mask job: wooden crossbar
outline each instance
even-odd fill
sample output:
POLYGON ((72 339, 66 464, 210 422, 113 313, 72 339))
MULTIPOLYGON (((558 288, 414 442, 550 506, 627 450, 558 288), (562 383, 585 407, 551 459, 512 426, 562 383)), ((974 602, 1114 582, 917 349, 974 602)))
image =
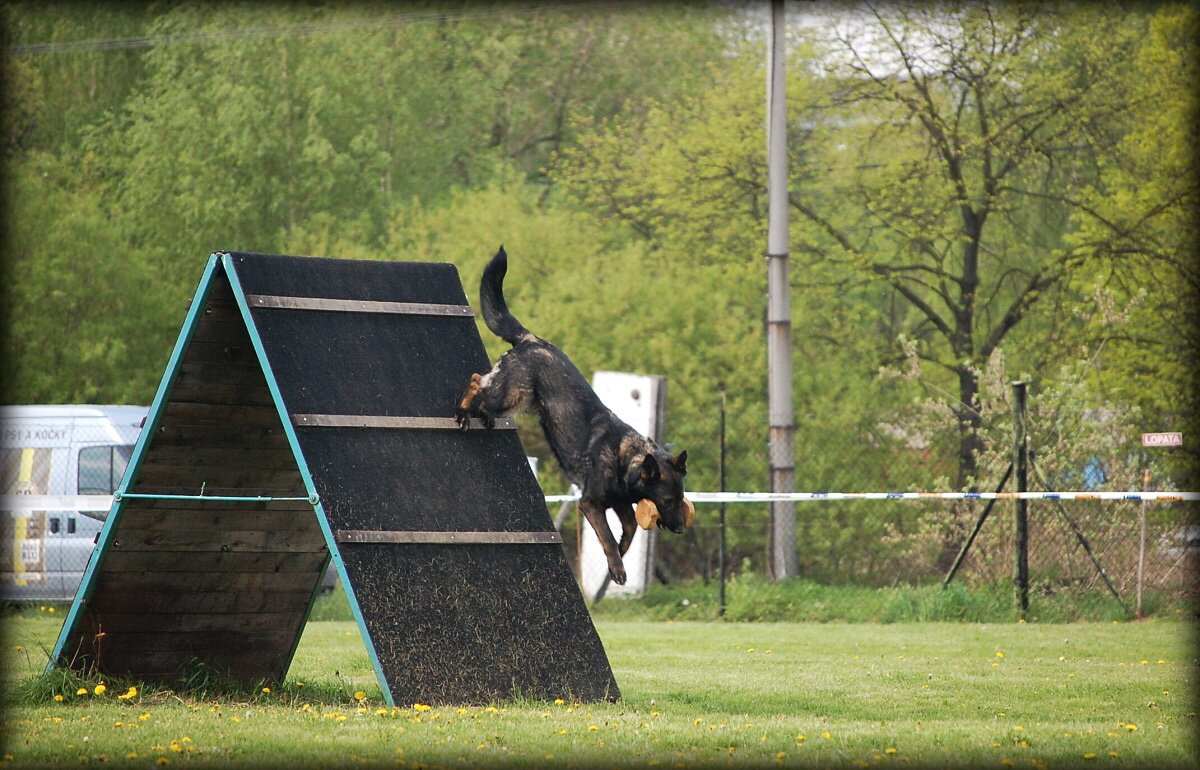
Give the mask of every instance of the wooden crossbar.
POLYGON ((393 302, 271 295, 247 294, 245 299, 251 308, 309 310, 363 313, 473 317, 474 313, 469 305, 393 302))
POLYGON ((562 544, 562 537, 557 531, 495 532, 472 532, 468 531, 450 532, 409 531, 336 530, 335 540, 340 543, 385 543, 408 544, 562 544))
MULTIPOLYGON (((455 418, 364 415, 300 414, 291 414, 292 423, 298 427, 345 427, 426 430, 456 430, 460 428, 455 418)), ((510 418, 500 417, 495 420, 495 429, 516 429, 516 422, 510 418)), ((471 418, 470 428, 479 429, 485 426, 480 418, 471 418)))

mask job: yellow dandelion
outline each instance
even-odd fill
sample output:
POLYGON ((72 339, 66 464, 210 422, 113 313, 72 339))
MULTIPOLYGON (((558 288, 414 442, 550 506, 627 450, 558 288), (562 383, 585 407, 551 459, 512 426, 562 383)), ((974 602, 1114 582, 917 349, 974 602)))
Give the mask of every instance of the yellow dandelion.
POLYGON ((558 698, 554 700, 554 704, 557 705, 564 705, 565 701, 562 698, 558 698))
POLYGON ((138 695, 138 691, 136 686, 130 686, 127 692, 123 694, 118 696, 118 699, 125 700, 133 698, 138 695))
POLYGON ((271 692, 271 688, 269 687, 263 687, 261 691, 265 694, 270 694, 271 692))
POLYGON ((883 752, 888 755, 894 755, 899 751, 894 747, 887 747, 883 752))
POLYGON ((590 731, 596 731, 599 729, 597 725, 591 723, 588 727, 589 732, 590 731))
POLYGON ((1085 760, 1091 760, 1096 758, 1096 754, 1092 752, 1087 752, 1082 755, 1085 760))
POLYGON ((822 738, 827 740, 831 738, 831 733, 827 731, 820 734, 822 738))
POLYGON ((53 699, 57 702, 61 702, 64 700, 64 696, 61 694, 56 694, 53 699))
POLYGON ((1003 652, 997 651, 994 655, 998 658, 1004 658, 1005 656, 1003 652))
POLYGON ((102 682, 95 687, 93 691, 95 695, 102 695, 106 691, 106 687, 102 682))
POLYGON ((421 712, 425 712, 430 711, 432 707, 430 705, 419 703, 414 703, 412 707, 414 711, 421 712))
POLYGON ((354 697, 356 700, 361 701, 365 699, 366 695, 364 691, 359 690, 355 692, 354 697))

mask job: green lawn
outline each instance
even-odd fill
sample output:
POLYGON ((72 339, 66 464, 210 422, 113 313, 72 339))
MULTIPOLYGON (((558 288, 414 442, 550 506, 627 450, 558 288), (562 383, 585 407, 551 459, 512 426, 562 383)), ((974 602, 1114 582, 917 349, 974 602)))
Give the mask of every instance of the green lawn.
POLYGON ((3 751, 10 766, 107 764, 144 767, 160 764, 321 767, 373 764, 414 767, 525 766, 633 767, 650 766, 997 766, 1196 767, 1194 681, 1197 666, 1189 626, 1179 621, 1088 624, 866 624, 627 622, 598 622, 624 698, 617 704, 519 702, 390 710, 384 705, 356 628, 349 622, 310 622, 287 682, 268 694, 213 691, 180 697, 161 688, 139 686, 137 695, 125 699, 130 682, 108 683, 104 694, 75 695, 78 682, 50 687, 35 683, 62 616, 35 611, 5 620, 3 751))

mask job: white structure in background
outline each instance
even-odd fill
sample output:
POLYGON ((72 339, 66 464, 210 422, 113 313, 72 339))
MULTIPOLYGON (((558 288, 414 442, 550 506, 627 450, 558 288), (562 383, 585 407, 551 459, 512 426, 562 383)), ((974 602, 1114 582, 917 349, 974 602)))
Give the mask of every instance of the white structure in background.
MULTIPOLYGON (((665 414, 666 377, 606 371, 596 371, 593 380, 593 388, 603 403, 632 428, 661 444, 665 414)), ((623 559, 627 574, 627 583, 622 586, 606 580, 608 573, 607 561, 597 537, 591 527, 585 523, 581 528, 580 563, 581 579, 584 593, 592 602, 598 597, 624 597, 641 595, 653 578, 654 550, 657 530, 646 531, 639 529, 623 559)), ((609 509, 607 516, 610 527, 619 542, 621 526, 615 513, 609 509)))

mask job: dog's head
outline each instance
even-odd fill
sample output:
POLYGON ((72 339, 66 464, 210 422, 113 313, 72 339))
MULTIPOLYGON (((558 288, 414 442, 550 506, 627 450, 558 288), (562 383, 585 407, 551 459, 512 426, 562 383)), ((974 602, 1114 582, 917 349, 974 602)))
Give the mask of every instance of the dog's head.
POLYGON ((637 488, 641 496, 635 510, 636 519, 642 528, 648 530, 656 525, 681 535, 691 525, 694 517, 694 505, 684 497, 684 477, 687 472, 687 452, 683 451, 675 458, 665 454, 662 460, 653 454, 647 454, 640 467, 637 488))

